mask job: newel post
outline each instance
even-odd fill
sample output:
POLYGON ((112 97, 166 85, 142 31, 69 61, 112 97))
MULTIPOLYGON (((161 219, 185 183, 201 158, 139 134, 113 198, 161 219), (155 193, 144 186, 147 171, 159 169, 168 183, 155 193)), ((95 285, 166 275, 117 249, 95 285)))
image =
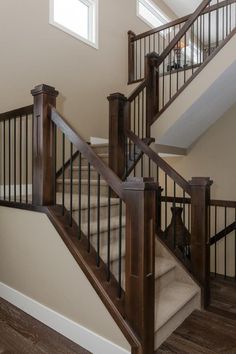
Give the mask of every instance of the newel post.
POLYGON ((130 84, 134 82, 135 80, 135 51, 133 38, 135 37, 135 33, 131 31, 129 31, 128 34, 128 84, 130 84))
POLYGON ((120 93, 115 93, 108 96, 109 106, 109 167, 116 173, 118 177, 123 178, 125 174, 126 160, 125 154, 126 148, 126 136, 125 132, 128 127, 129 117, 129 103, 124 95, 120 93))
POLYGON ((158 65, 159 55, 154 52, 147 55, 146 54, 145 61, 145 77, 147 86, 146 91, 146 125, 147 137, 150 137, 150 127, 153 122, 155 115, 158 113, 159 109, 159 72, 154 68, 158 65))
POLYGON ((54 204, 53 167, 52 159, 53 153, 53 125, 50 118, 50 109, 49 105, 56 106, 56 98, 58 94, 54 87, 42 84, 35 87, 31 92, 34 99, 33 135, 33 186, 32 188, 33 204, 41 206, 44 205, 50 205, 54 204))
POLYGON ((125 312, 127 319, 141 340, 143 350, 142 354, 154 354, 154 323, 155 283, 155 210, 156 184, 152 178, 129 178, 124 184, 126 207, 126 282, 125 305, 125 312))
POLYGON ((212 184, 211 178, 199 177, 195 177, 190 181, 191 191, 191 257, 192 269, 193 273, 202 286, 203 288, 203 296, 202 300, 204 307, 208 307, 210 294, 209 295, 210 287, 210 254, 209 231, 210 222, 209 218, 210 196, 210 188, 212 184))

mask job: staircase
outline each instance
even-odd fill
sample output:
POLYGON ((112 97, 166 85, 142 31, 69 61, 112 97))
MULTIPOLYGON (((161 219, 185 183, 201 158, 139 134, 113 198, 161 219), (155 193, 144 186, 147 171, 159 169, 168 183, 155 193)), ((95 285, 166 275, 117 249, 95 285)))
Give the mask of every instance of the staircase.
MULTIPOLYGON (((0 123, 3 136, 1 143, 2 168, 1 183, 1 205, 46 213, 76 261, 83 271, 129 343, 133 354, 153 354, 168 336, 196 309, 207 308, 210 297, 210 236, 213 246, 223 237, 227 243, 228 225, 219 233, 212 234, 209 209, 214 206, 235 207, 235 204, 211 200, 210 194, 212 181, 207 177, 194 177, 188 182, 152 149, 151 126, 198 75, 202 67, 208 65, 213 55, 211 35, 205 42, 206 32, 195 38, 194 28, 207 17, 209 33, 212 17, 219 24, 219 15, 225 10, 232 18, 232 5, 235 11, 235 1, 216 1, 204 0, 193 14, 163 27, 141 35, 129 34, 129 83, 141 82, 128 98, 118 92, 109 96, 109 145, 90 146, 55 108, 58 92, 52 87, 40 84, 32 92, 35 104, 0 115, 0 123), (179 63, 171 64, 176 52, 187 39, 189 32, 193 42, 197 43, 202 49, 196 64, 193 53, 191 67, 179 63), (138 67, 134 42, 154 36, 153 47, 149 44, 149 53, 140 49, 140 76, 136 75, 138 67), (167 76, 171 83, 173 75, 177 76, 176 91, 168 90, 169 95, 166 100, 164 86, 167 76), (165 43, 155 52, 155 34, 162 35, 163 29, 169 34, 165 43), (177 84, 180 70, 184 78, 182 85, 177 84)), ((214 56, 222 47, 225 40, 234 35, 233 23, 225 21, 227 32, 217 40, 214 56)), ((184 57, 185 64, 189 55, 185 50, 184 57)))
MULTIPOLYGON (((100 241, 99 239, 100 256, 105 264, 107 261, 107 246, 108 232, 111 244, 110 261, 110 271, 114 275, 117 282, 121 282, 122 289, 125 293, 125 211, 123 207, 122 218, 120 218, 120 204, 116 197, 108 199, 108 189, 105 180, 100 180, 100 199, 98 202, 97 193, 97 174, 95 170, 91 168, 90 177, 90 189, 89 184, 88 173, 89 169, 85 159, 81 159, 81 181, 82 186, 81 195, 81 230, 88 239, 88 225, 91 244, 96 250, 97 246, 98 222, 98 211, 100 215, 100 241), (119 233, 122 233, 122 250, 119 254, 119 233), (109 214, 111 228, 108 227, 108 211, 109 214), (119 268, 121 262, 122 268, 121 274, 119 274, 119 268), (90 196, 88 199, 88 189, 90 190, 90 196)), ((199 287, 187 273, 178 261, 174 258, 161 241, 156 240, 155 271, 155 349, 157 349, 166 339, 183 321, 193 311, 200 308, 201 304, 200 295, 201 292, 199 287)), ((78 172, 80 169, 80 165, 77 157, 74 161, 72 169, 73 183, 75 190, 73 194, 73 208, 72 217, 77 224, 79 217, 79 198, 78 189, 76 188, 78 172)), ((69 191, 71 171, 69 165, 65 170, 65 186, 64 190, 65 208, 69 211, 71 199, 69 191)), ((91 146, 98 156, 106 163, 108 163, 109 149, 109 145, 95 146, 91 146)), ((62 204, 62 199, 63 179, 60 175, 57 180, 57 204, 62 204)))

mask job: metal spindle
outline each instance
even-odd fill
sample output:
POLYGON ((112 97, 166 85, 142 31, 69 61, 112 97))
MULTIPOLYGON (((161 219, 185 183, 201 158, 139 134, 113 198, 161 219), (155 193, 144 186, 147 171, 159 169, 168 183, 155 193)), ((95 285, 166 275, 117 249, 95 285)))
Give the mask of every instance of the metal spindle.
POLYGON ((9 119, 8 125, 9 123, 8 129, 9 137, 8 135, 9 143, 9 167, 8 165, 9 172, 8 170, 9 174, 9 192, 8 190, 9 194, 9 201, 11 201, 11 119, 9 119))
POLYGON ((110 281, 110 257, 111 239, 111 227, 110 229, 111 223, 111 190, 109 186, 108 188, 108 225, 107 242, 107 281, 110 281))
POLYGON ((25 167, 26 183, 26 204, 28 204, 28 114, 26 114, 25 127, 25 136, 26 134, 25 141, 25 159, 26 157, 25 165, 26 163, 25 167))
POLYGON ((73 145, 74 144, 70 143, 70 225, 72 228, 73 220, 73 145))
POLYGON ((14 202, 16 202, 16 175, 17 168, 16 164, 17 166, 16 155, 16 117, 14 117, 14 202))
POLYGON ((119 288, 118 295, 120 299, 122 295, 122 201, 120 198, 119 205, 119 257, 118 268, 119 266, 118 272, 119 276, 118 277, 119 288))
POLYGON ((82 164, 82 160, 81 153, 79 153, 78 160, 78 237, 79 241, 81 238, 81 215, 82 211, 81 209, 82 205, 81 201, 82 189, 81 190, 82 185, 81 181, 82 173, 81 168, 82 164))
POLYGON ((100 174, 98 174, 97 181, 97 267, 101 266, 100 265, 100 174))
POLYGON ((65 135, 63 132, 62 137, 62 215, 64 215, 65 211, 65 135))
POLYGON ((87 250, 89 254, 90 252, 91 247, 90 238, 91 238, 90 231, 90 201, 91 185, 91 166, 89 162, 88 164, 88 203, 87 224, 87 231, 88 243, 87 250))
POLYGON ((20 184, 20 203, 22 203, 22 116, 20 116, 20 138, 19 136, 20 140, 20 150, 19 148, 20 160, 19 158, 20 162, 19 162, 20 164, 19 168, 20 184))

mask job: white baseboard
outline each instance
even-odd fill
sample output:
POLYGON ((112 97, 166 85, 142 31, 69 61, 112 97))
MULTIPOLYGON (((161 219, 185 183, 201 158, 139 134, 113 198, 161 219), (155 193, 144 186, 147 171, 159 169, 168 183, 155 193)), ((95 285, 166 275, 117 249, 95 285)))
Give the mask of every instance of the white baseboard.
POLYGON ((94 354, 130 354, 130 351, 127 351, 106 339, 87 329, 75 322, 58 313, 10 287, 1 282, 0 283, 0 296, 4 299, 38 320, 87 350, 94 354))

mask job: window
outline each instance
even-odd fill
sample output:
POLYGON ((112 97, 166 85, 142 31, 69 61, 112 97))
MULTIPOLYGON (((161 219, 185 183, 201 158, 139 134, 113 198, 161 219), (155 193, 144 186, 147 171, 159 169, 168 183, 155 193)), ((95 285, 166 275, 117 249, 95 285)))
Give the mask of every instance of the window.
POLYGON ((69 34, 97 48, 98 43, 98 33, 97 24, 98 18, 97 14, 98 10, 98 0, 50 0, 50 24, 55 26, 69 34))
POLYGON ((153 28, 158 27, 170 21, 171 20, 160 11, 160 10, 152 1, 148 0, 137 0, 137 15, 146 23, 153 28))

